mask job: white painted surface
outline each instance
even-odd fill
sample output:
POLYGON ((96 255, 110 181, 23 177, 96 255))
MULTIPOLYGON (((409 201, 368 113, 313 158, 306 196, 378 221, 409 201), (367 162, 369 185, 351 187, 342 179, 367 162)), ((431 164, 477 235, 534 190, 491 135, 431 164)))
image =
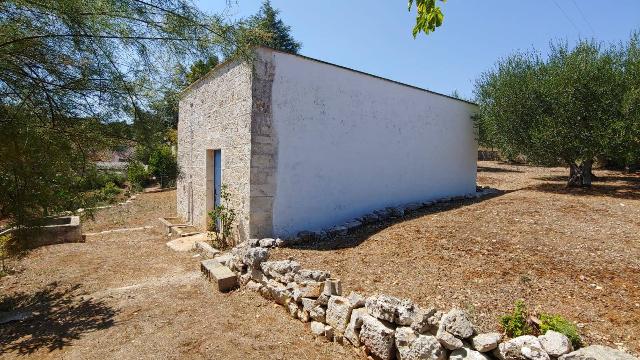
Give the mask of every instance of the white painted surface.
POLYGON ((375 209, 417 201, 475 192, 477 147, 471 118, 475 105, 300 57, 273 52, 276 67, 272 93, 273 119, 278 148, 277 152, 276 195, 273 207, 273 234, 280 236, 292 235, 301 230, 319 230, 335 225, 375 209))

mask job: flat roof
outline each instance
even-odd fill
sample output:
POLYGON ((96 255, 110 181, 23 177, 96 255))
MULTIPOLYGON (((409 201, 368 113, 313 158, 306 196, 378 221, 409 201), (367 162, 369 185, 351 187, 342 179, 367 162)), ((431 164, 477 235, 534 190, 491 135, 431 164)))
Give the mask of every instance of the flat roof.
MULTIPOLYGON (((290 53, 268 47, 266 46, 260 45, 255 48, 261 48, 287 55, 293 56, 320 63, 339 68, 371 77, 386 81, 432 94, 445 97, 450 99, 459 101, 473 105, 477 105, 476 103, 463 99, 458 98, 413 85, 394 80, 369 73, 355 69, 321 60, 303 55, 290 53)), ((217 70, 238 59, 231 59, 223 62, 212 69, 210 71, 195 82, 191 84, 182 91, 181 96, 183 95, 196 84, 206 78, 207 78, 217 70)))

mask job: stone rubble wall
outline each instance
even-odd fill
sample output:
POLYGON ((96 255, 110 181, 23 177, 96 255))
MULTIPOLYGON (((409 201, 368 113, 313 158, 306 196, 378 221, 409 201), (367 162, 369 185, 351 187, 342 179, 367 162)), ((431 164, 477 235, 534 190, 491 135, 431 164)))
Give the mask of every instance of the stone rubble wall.
POLYGON ((219 67, 214 73, 193 84, 179 103, 178 144, 178 163, 181 173, 177 183, 177 211, 179 216, 189 221, 197 228, 205 229, 207 225, 207 213, 213 206, 212 189, 207 189, 206 150, 222 149, 222 183, 227 184, 231 199, 230 207, 237 211, 237 220, 241 238, 248 238, 250 211, 251 124, 253 102, 252 93, 253 68, 249 65, 238 60, 219 67), (188 216, 192 212, 191 220, 188 216))
POLYGON ((455 309, 445 312, 435 308, 419 306, 411 301, 381 294, 366 297, 358 293, 343 294, 341 280, 332 277, 328 271, 303 269, 299 263, 292 259, 269 262, 269 248, 285 245, 284 240, 267 238, 262 239, 251 239, 233 248, 230 253, 219 259, 238 276, 240 285, 259 293, 265 298, 283 306, 291 317, 309 324, 309 330, 316 336, 350 346, 374 359, 389 359, 412 360, 416 359, 449 360, 552 360, 638 360, 633 356, 605 346, 593 345, 574 351, 570 341, 566 336, 554 331, 548 331, 539 337, 528 335, 506 340, 501 333, 478 333, 464 310, 455 309))

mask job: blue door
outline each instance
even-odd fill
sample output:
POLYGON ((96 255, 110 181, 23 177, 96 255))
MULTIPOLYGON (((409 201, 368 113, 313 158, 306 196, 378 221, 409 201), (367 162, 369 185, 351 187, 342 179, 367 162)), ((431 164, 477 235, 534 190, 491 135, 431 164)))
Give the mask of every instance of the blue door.
POLYGON ((214 182, 214 207, 221 204, 221 150, 214 150, 214 162, 213 166, 214 172, 213 176, 214 182))

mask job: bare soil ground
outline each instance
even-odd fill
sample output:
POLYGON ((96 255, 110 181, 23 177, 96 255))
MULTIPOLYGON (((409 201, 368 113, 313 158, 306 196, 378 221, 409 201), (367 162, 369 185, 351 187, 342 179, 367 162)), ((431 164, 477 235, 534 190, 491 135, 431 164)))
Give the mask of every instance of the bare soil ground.
POLYGON ((272 257, 281 258, 292 256, 302 263, 303 267, 329 270, 343 281, 345 291, 355 290, 370 294, 379 292, 411 299, 425 306, 432 305, 442 309, 457 307, 469 310, 481 330, 496 330, 499 316, 510 310, 517 299, 524 299, 531 310, 559 314, 577 323, 586 342, 625 348, 640 354, 640 176, 606 171, 595 171, 600 178, 591 189, 565 189, 567 169, 509 165, 489 161, 479 162, 478 183, 503 190, 502 194, 478 201, 467 201, 437 206, 398 220, 370 226, 350 235, 335 238, 325 242, 277 250, 272 257))
POLYGON ((352 349, 315 339, 305 325, 288 317, 284 309, 269 302, 250 292, 238 291, 221 295, 199 273, 199 261, 190 253, 176 253, 167 248, 156 217, 172 215, 175 208, 175 191, 141 195, 131 204, 98 211, 95 221, 84 222, 84 232, 94 232, 116 228, 156 225, 152 230, 89 236, 86 243, 56 245, 37 249, 11 265, 17 268, 17 273, 0 279, 0 311, 16 310, 34 313, 30 319, 0 325, 0 358, 87 359, 134 359, 146 358, 173 359, 181 358, 202 359, 355 359, 352 349))

